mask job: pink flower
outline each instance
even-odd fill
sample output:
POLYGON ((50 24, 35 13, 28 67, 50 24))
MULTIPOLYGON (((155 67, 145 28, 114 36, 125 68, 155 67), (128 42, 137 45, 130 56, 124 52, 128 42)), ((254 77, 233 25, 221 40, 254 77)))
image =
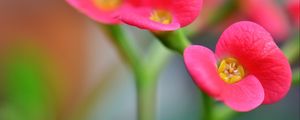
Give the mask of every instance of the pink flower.
POLYGON ((132 7, 131 9, 127 9, 121 14, 120 18, 123 22, 143 29, 155 30, 160 31, 169 31, 178 29, 187 25, 191 23, 199 14, 202 4, 202 0, 145 0, 144 5, 137 7, 132 7))
POLYGON ((300 23, 300 1, 298 0, 290 0, 288 4, 288 10, 291 16, 293 21, 294 21, 298 28, 299 30, 300 26, 299 27, 300 23))
POLYGON ((252 110, 262 104, 268 104, 276 102, 283 98, 289 90, 291 83, 291 70, 287 59, 274 42, 270 34, 262 27, 252 22, 243 21, 234 24, 227 29, 225 31, 221 36, 217 44, 215 55, 212 51, 205 47, 196 45, 189 46, 184 52, 184 59, 187 69, 198 87, 211 96, 218 100, 222 101, 234 110, 243 112, 252 110))
POLYGON ((240 1, 243 12, 248 16, 250 20, 259 24, 264 27, 268 31, 276 38, 279 38, 275 40, 283 40, 288 36, 289 30, 289 26, 287 18, 284 13, 282 9, 278 6, 274 0, 244 0, 240 1))
POLYGON ((69 4, 78 10, 92 19, 99 22, 109 24, 113 24, 120 23, 120 21, 118 18, 122 11, 130 6, 132 6, 139 5, 139 1, 141 0, 66 0, 69 4))

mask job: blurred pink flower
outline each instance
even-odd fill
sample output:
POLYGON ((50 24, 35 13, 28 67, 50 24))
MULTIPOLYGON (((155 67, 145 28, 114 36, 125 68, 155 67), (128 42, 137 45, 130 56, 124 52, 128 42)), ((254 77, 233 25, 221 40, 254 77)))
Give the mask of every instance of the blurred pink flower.
POLYGON ((139 2, 142 0, 66 0, 69 4, 78 10, 92 19, 99 22, 109 24, 115 24, 120 23, 119 19, 118 18, 121 12, 125 9, 130 6, 139 5, 139 2))
POLYGON ((243 112, 252 110, 262 104, 268 104, 276 102, 283 98, 289 90, 291 83, 291 69, 287 59, 281 51, 276 45, 271 36, 264 28, 252 22, 242 21, 234 24, 225 30, 221 36, 216 46, 216 51, 215 55, 212 51, 205 47, 196 45, 189 46, 184 53, 184 59, 187 69, 198 87, 211 96, 218 100, 222 101, 234 110, 243 112), (220 61, 219 65, 217 67, 218 61, 220 61))
POLYGON ((178 29, 187 25, 194 21, 195 19, 199 14, 200 10, 202 6, 202 0, 145 0, 143 6, 135 7, 131 7, 131 9, 126 9, 126 11, 122 12, 120 19, 125 23, 144 29, 163 31, 169 31, 178 29))
POLYGON ((291 16, 292 19, 295 23, 296 24, 298 29, 300 28, 300 6, 299 8, 300 4, 300 1, 298 0, 290 0, 288 4, 288 11, 291 16))
POLYGON ((207 30, 207 27, 216 27, 213 29, 216 33, 222 30, 236 21, 249 20, 255 22, 259 24, 269 31, 276 40, 284 40, 288 37, 289 31, 289 22, 286 15, 284 13, 284 9, 279 6, 276 1, 272 0, 239 0, 235 2, 230 2, 230 0, 211 0, 207 1, 204 1, 204 5, 198 25, 196 25, 198 30, 201 29, 207 30), (219 17, 225 14, 220 10, 224 9, 224 11, 228 10, 233 8, 231 7, 237 7, 232 11, 224 17, 225 18, 219 17), (214 19, 210 18, 219 18, 220 20, 215 23, 214 19))
POLYGON ((274 40, 283 40, 288 36, 289 32, 289 26, 287 18, 284 13, 282 9, 277 5, 276 1, 272 0, 241 0, 243 1, 239 1, 241 5, 242 10, 250 20, 259 24, 265 28, 268 31, 277 39, 274 40))

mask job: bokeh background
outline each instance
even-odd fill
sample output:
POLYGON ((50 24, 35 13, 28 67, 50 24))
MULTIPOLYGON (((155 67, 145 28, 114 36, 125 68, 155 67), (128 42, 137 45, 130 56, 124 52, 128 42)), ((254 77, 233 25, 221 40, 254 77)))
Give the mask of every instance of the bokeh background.
MULTIPOLYGON (((64 0, 0 0, 0 120, 75 120, 79 119, 84 120, 135 120, 137 115, 136 106, 136 95, 133 75, 127 66, 117 52, 113 44, 97 24, 72 8, 64 0)), ((175 53, 170 53, 169 59, 162 71, 159 78, 157 94, 157 120, 198 120, 201 115, 201 97, 199 89, 194 85, 185 68, 182 57, 175 53)), ((241 114, 234 119, 237 120, 299 120, 300 108, 300 90, 299 85, 294 85, 291 89, 287 96, 278 103, 270 105, 264 105, 253 111, 241 114)), ((217 41, 219 36, 225 27, 237 20, 247 20, 243 17, 234 17, 242 15, 238 10, 234 12, 232 19, 227 19, 226 22, 209 28, 205 27, 206 16, 210 14, 211 10, 217 9, 219 4, 224 4, 218 0, 217 4, 208 0, 204 0, 204 9, 199 18, 194 24, 187 28, 187 31, 200 31, 191 33, 191 38, 195 44, 202 44, 213 49, 217 41), (199 25, 197 28, 193 27, 199 25)), ((141 51, 146 52, 148 47, 151 42, 155 42, 153 37, 146 31, 124 25, 128 33, 134 40, 135 47, 141 51)), ((289 36, 285 38, 284 42, 277 43, 281 46, 299 34, 299 26, 293 24, 286 9, 286 2, 283 0, 278 2, 286 16, 286 18, 289 22, 289 36)), ((293 68, 299 67, 299 61, 293 64, 293 68)))

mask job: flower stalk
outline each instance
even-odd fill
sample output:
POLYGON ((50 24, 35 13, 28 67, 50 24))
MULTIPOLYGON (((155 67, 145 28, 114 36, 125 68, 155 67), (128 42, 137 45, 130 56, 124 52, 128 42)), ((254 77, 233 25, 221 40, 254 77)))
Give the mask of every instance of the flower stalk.
POLYGON ((124 32, 121 26, 117 25, 104 25, 107 35, 112 39, 118 50, 121 55, 127 61, 133 72, 135 77, 137 95, 137 99, 138 105, 137 104, 138 114, 138 120, 156 120, 156 111, 155 113, 156 105, 156 97, 157 79, 161 69, 169 57, 170 53, 159 44, 154 44, 151 50, 150 58, 143 60, 133 48, 129 42, 128 38, 124 32), (147 60, 151 61, 150 65, 147 60))
MULTIPOLYGON (((191 44, 187 37, 181 30, 176 30, 178 31, 160 32, 153 32, 154 35, 168 48, 182 55, 183 55, 185 48, 186 48, 191 44)), ((213 114, 212 112, 214 107, 213 106, 213 101, 209 96, 204 93, 203 92, 202 101, 202 120, 213 120, 213 114)))
POLYGON ((212 117, 213 112, 212 112, 214 107, 213 106, 213 101, 209 96, 204 93, 202 95, 202 107, 203 105, 202 110, 202 120, 213 120, 213 115, 212 117))
POLYGON ((158 32, 153 32, 153 33, 160 41, 161 42, 168 48, 172 50, 181 54, 183 54, 185 48, 189 46, 190 44, 189 40, 188 39, 184 34, 182 31, 183 30, 178 30, 174 31, 158 32))

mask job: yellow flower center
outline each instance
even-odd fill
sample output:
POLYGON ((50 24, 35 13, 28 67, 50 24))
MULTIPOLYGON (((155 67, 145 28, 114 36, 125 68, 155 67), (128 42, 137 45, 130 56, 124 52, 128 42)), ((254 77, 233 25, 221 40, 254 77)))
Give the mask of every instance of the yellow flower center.
POLYGON ((123 2, 123 0, 93 0, 94 4, 99 8, 102 10, 109 11, 115 10, 116 9, 120 7, 123 2))
POLYGON ((227 83, 231 84, 239 82, 245 75, 245 72, 243 66, 240 65, 236 59, 232 58, 226 58, 222 60, 219 66, 218 71, 219 75, 221 78, 222 79, 227 83))
POLYGON ((172 21, 172 17, 171 13, 165 10, 157 9, 159 10, 156 10, 152 11, 151 16, 150 14, 150 19, 156 22, 158 22, 164 24, 170 24, 172 21))

